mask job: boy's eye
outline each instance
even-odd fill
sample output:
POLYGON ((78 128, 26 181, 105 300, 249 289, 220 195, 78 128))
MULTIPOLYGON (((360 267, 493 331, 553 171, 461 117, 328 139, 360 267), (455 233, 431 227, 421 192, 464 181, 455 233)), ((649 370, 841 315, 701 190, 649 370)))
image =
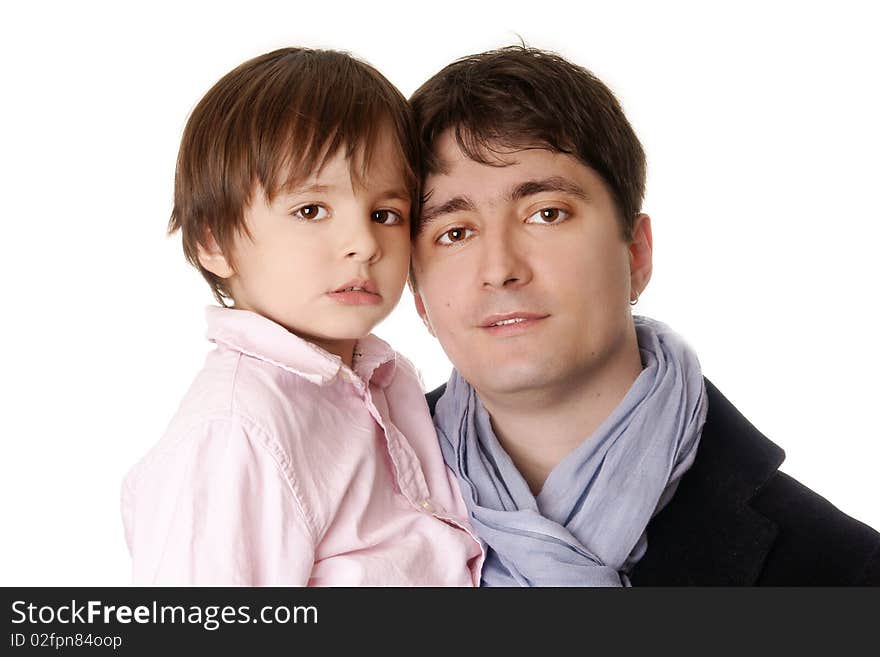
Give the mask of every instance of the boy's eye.
POLYGON ((403 219, 400 214, 392 210, 383 209, 374 211, 371 214, 371 219, 373 222, 385 225, 397 225, 403 223, 403 219))
POLYGON ((310 205, 305 205, 298 208, 292 213, 294 217, 310 221, 324 219, 328 214, 327 209, 322 206, 315 204, 308 204, 310 205))
POLYGON ((526 223, 539 224, 551 224, 560 223, 569 217, 569 213, 559 208, 547 207, 549 208, 543 208, 526 218, 526 223))
POLYGON ((437 239, 437 243, 441 244, 448 245, 460 242, 469 237, 472 231, 467 228, 458 226, 460 227, 454 227, 441 234, 437 239))

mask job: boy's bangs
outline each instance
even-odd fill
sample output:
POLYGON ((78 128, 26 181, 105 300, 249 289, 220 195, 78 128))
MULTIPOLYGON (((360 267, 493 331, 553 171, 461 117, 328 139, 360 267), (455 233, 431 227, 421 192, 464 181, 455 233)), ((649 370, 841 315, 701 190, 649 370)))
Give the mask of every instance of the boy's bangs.
POLYGON ((362 66, 353 67, 344 59, 338 67, 329 71, 323 66, 320 75, 310 75, 308 69, 286 80, 278 80, 281 87, 278 94, 267 94, 263 100, 265 105, 253 114, 263 118, 255 127, 258 133, 252 143, 257 146, 254 156, 256 179, 271 198, 281 191, 295 188, 320 171, 341 149, 349 163, 353 181, 363 186, 376 149, 385 132, 391 130, 394 146, 408 189, 416 190, 419 176, 414 168, 417 156, 415 137, 405 100, 386 80, 379 80, 362 66))
POLYGON ((270 200, 280 193, 297 190, 309 178, 320 173, 329 161, 340 153, 348 161, 351 178, 354 185, 366 189, 369 185, 368 180, 375 153, 385 132, 390 130, 395 160, 403 178, 404 187, 411 192, 418 187, 418 177, 407 156, 398 131, 394 129, 392 118, 385 112, 378 112, 370 118, 337 124, 334 129, 309 132, 303 135, 297 132, 294 125, 284 141, 279 141, 264 177, 258 174, 258 178, 270 200))

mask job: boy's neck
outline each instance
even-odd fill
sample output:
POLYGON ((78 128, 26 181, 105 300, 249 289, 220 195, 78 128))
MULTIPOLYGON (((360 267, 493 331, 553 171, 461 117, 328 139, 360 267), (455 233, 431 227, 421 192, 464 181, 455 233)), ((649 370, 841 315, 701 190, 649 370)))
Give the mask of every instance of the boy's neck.
MULTIPOLYGON (((352 368, 354 349, 358 339, 343 339, 337 340, 316 338, 293 330, 290 327, 282 325, 286 330, 332 354, 338 356, 347 367, 352 368)), ((266 315, 247 305, 236 301, 231 308, 239 310, 245 310, 259 314, 266 317, 266 315)), ((278 322, 270 317, 266 319, 278 322)))
POLYGON ((352 368, 354 350, 357 343, 357 339, 336 340, 324 340, 308 337, 304 338, 328 352, 341 358, 342 361, 347 367, 352 368))

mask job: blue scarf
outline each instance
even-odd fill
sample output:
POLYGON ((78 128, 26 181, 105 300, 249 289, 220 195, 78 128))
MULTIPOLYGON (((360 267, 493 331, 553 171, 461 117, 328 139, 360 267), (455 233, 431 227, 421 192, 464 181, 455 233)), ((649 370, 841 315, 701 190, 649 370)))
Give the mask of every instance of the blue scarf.
POLYGON ((694 461, 708 406, 701 368, 694 352, 664 324, 644 317, 634 317, 643 370, 611 415, 553 469, 536 498, 493 432, 488 414, 473 388, 454 371, 435 409, 435 423, 446 462, 457 474, 473 526, 488 548, 482 576, 484 586, 629 586, 627 574, 648 548, 645 530, 650 519, 672 498, 679 480, 694 461))

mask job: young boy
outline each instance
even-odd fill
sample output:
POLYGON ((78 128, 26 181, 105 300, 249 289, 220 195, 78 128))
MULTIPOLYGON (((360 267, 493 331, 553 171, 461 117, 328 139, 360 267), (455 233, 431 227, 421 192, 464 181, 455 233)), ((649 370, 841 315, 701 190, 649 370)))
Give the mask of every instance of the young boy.
POLYGON ((454 480, 445 468, 416 372, 409 362, 368 332, 396 306, 408 275, 411 215, 418 198, 418 154, 411 116, 404 97, 376 70, 343 53, 291 48, 254 58, 227 74, 203 97, 187 123, 179 154, 170 231, 181 230, 186 258, 204 274, 221 306, 207 309, 208 339, 216 343, 162 439, 127 476, 123 488, 123 516, 135 583, 277 585, 475 585, 484 554, 466 522, 466 511, 454 480))

